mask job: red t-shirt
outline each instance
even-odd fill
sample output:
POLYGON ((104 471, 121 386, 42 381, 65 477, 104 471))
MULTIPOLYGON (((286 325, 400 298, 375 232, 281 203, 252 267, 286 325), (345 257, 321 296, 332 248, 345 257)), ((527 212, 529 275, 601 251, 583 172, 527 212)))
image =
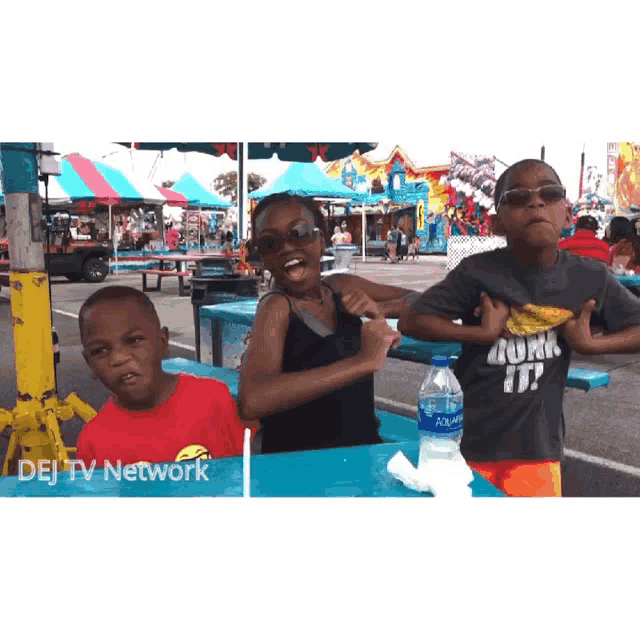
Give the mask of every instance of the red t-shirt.
POLYGON ((609 262, 609 245, 603 240, 598 239, 593 231, 586 230, 577 230, 572 237, 561 240, 558 244, 558 248, 566 250, 574 254, 596 259, 608 264, 609 262))
POLYGON ((97 466, 104 466, 105 459, 115 466, 119 459, 123 465, 141 462, 158 463, 199 458, 211 458, 242 455, 244 428, 237 415, 236 405, 226 385, 216 380, 180 374, 176 389, 167 400, 149 411, 132 412, 119 408, 111 398, 92 420, 86 424, 78 438, 77 457, 88 467, 95 458, 97 466))

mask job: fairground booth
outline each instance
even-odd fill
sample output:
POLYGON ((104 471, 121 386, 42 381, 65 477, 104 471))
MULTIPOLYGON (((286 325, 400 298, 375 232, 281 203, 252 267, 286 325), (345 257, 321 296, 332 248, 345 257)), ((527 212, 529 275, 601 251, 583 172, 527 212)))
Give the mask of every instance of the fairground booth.
POLYGON ((489 231, 488 215, 493 203, 492 196, 495 183, 492 159, 452 153, 451 164, 417 168, 401 148, 396 146, 387 159, 376 162, 355 152, 350 158, 332 163, 325 171, 329 176, 339 178, 344 185, 351 187, 357 192, 351 203, 340 209, 334 206, 329 215, 329 225, 334 215, 336 222, 345 221, 356 245, 361 246, 363 221, 366 226, 365 239, 367 254, 382 254, 389 229, 396 224, 411 239, 415 234, 420 240, 420 252, 425 253, 447 253, 447 239, 453 235, 487 235, 489 231))

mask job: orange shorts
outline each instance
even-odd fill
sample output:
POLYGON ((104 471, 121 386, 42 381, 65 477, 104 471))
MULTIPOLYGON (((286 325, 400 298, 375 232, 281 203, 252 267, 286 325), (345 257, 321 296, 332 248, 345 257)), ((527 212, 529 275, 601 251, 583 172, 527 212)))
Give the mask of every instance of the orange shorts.
POLYGON ((562 497, 561 482, 561 466, 559 461, 548 461, 506 460, 495 462, 468 462, 469 466, 475 470, 492 484, 508 495, 519 497, 529 496, 544 497, 562 497))

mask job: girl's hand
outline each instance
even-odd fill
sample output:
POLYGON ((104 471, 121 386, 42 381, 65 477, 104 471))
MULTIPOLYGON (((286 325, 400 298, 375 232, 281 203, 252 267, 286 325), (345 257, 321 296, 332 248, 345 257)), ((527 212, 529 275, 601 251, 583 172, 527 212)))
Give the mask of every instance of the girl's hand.
POLYGON ((365 292, 360 289, 355 290, 342 296, 341 300, 344 308, 347 313, 357 316, 364 315, 372 320, 378 318, 384 318, 384 317, 378 306, 365 292))
POLYGON ((372 366, 373 371, 378 371, 383 365, 389 349, 399 343, 402 337, 400 333, 394 330, 389 326, 384 318, 379 318, 363 324, 361 334, 361 345, 359 357, 372 366))
POLYGON ((560 327, 560 332, 573 350, 579 353, 588 354, 595 345, 590 325, 590 317, 596 304, 596 300, 590 299, 584 303, 579 313, 574 318, 569 320, 560 327))
POLYGON ((484 291, 481 295, 481 305, 476 310, 481 317, 481 325, 489 337, 495 339, 502 337, 508 338, 513 337, 506 327, 506 323, 510 315, 510 308, 504 302, 490 298, 484 291))

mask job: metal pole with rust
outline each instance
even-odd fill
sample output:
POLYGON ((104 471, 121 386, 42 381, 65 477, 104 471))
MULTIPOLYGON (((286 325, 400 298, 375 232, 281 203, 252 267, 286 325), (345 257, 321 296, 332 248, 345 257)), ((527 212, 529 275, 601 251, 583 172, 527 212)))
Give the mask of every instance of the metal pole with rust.
POLYGON ((55 386, 50 297, 43 249, 42 206, 38 190, 37 145, 33 143, 0 143, 0 173, 5 194, 5 203, 8 231, 10 266, 10 298, 13 329, 17 393, 16 408, 12 411, 0 409, 0 429, 11 425, 10 441, 1 475, 16 473, 18 458, 35 462, 42 460, 56 460, 60 470, 68 470, 69 451, 62 441, 58 421, 69 419, 77 410, 72 406, 79 401, 86 415, 95 415, 94 411, 73 394, 62 405, 58 399, 55 386))

